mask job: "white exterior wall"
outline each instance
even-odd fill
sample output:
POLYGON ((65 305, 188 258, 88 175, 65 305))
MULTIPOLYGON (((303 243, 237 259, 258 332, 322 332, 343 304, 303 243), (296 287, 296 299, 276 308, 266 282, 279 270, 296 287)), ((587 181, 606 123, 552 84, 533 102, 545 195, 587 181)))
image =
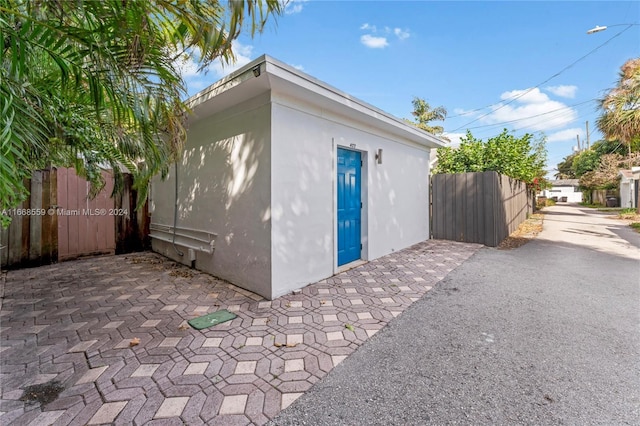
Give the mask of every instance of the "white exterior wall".
POLYGON ((627 179, 623 179, 620 183, 620 196, 621 202, 620 206, 623 208, 629 208, 633 207, 633 192, 634 190, 633 185, 633 181, 627 179))
POLYGON ((621 208, 631 208, 635 207, 634 196, 635 198, 635 186, 639 182, 636 180, 623 177, 620 183, 620 190, 621 208))
POLYGON ((364 164, 362 170, 362 197, 364 206, 362 213, 362 258, 371 260, 427 239, 429 235, 428 216, 429 153, 427 148, 396 141, 379 129, 371 129, 344 116, 334 115, 327 111, 283 96, 272 96, 272 173, 271 177, 272 263, 272 297, 277 297, 290 291, 337 273, 336 182, 336 156, 338 146, 361 151, 364 164), (383 164, 375 164, 375 151, 383 149, 383 164))
POLYGON ((575 192, 574 187, 572 186, 556 186, 551 189, 547 189, 543 191, 543 195, 549 198, 554 197, 567 197, 567 202, 577 203, 582 202, 582 192, 575 192))
MULTIPOLYGON (((178 227, 193 228, 218 234, 214 254, 197 252, 196 268, 212 274, 266 297, 271 297, 271 237, 270 209, 271 193, 270 172, 271 168, 270 127, 270 109, 268 92, 258 97, 224 111, 191 124, 188 130, 188 140, 178 173, 179 183, 179 206, 178 227)), ((172 165, 170 178, 166 181, 154 180, 152 188, 152 224, 173 225, 175 183, 172 165)), ((185 248, 179 247, 186 254, 182 258, 175 253, 172 244, 154 239, 152 243, 155 251, 182 263, 189 264, 185 248)))
POLYGON ((632 174, 632 178, 625 176, 620 173, 621 177, 620 184, 620 191, 621 207, 626 208, 632 208, 637 206, 635 198, 636 185, 640 185, 639 177, 640 179, 640 167, 635 166, 631 168, 632 174))

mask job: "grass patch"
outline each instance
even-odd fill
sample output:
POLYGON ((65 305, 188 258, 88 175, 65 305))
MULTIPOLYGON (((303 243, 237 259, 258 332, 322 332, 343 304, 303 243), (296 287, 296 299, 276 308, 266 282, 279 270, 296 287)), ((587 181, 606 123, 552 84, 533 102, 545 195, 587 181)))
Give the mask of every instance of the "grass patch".
POLYGON ((633 229, 640 234, 640 215, 636 208, 620 208, 615 210, 617 212, 617 216, 614 216, 615 219, 626 221, 632 229, 633 229))
POLYGON ((635 208, 623 208, 620 210, 620 214, 637 214, 637 209, 635 208))
POLYGON ((539 210, 545 207, 553 206, 556 205, 556 201, 550 198, 540 197, 536 200, 536 208, 539 210))
POLYGON ((639 222, 640 220, 640 215, 636 209, 625 209, 623 210, 618 212, 618 218, 624 220, 629 220, 633 222, 639 222))
POLYGON ((581 202, 578 204, 584 207, 593 208, 599 209, 605 207, 601 204, 597 203, 591 203, 581 202))
POLYGON ((520 247, 534 238, 542 231, 543 225, 544 214, 540 213, 536 213, 529 216, 524 222, 519 225, 518 229, 499 244, 497 248, 503 250, 507 250, 520 247))

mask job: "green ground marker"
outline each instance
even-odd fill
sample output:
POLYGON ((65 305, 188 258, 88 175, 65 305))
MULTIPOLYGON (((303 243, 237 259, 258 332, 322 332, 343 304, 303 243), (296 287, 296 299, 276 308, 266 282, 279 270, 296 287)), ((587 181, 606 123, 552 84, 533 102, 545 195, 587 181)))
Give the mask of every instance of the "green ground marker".
POLYGON ((199 330, 217 325, 218 324, 231 320, 237 317, 237 315, 227 310, 221 310, 202 316, 189 320, 188 324, 195 329, 199 330))

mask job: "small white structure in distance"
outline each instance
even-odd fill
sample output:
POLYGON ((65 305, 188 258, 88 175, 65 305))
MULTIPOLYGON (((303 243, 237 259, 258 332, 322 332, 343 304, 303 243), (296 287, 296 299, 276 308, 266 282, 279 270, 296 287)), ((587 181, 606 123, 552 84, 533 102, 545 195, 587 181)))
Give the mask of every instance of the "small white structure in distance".
POLYGON ((579 188, 579 179, 563 179, 561 180, 550 181, 552 188, 543 190, 541 195, 548 198, 557 197, 558 201, 563 200, 566 196, 566 202, 573 203, 578 203, 582 202, 582 193, 579 188))
POLYGON ((640 167, 632 167, 631 170, 619 170, 620 184, 620 206, 623 208, 638 208, 638 203, 640 176, 640 167))
POLYGON ((177 261, 188 264, 270 299, 330 276, 363 260, 371 260, 429 239, 429 149, 444 145, 440 139, 266 55, 260 57, 191 98, 192 113, 188 125, 188 141, 181 160, 165 181, 154 180, 151 193, 151 232, 153 249, 177 261), (174 203, 178 209, 174 227, 174 203))

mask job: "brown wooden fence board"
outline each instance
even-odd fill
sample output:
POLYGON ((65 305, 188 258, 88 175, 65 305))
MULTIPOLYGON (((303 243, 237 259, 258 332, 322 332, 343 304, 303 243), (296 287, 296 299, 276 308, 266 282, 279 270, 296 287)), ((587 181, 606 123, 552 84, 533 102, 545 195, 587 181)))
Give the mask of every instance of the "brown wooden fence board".
POLYGON ((42 205, 47 208, 48 214, 42 218, 42 232, 41 237, 42 255, 40 259, 41 264, 48 264, 58 260, 58 218, 56 214, 50 214, 57 206, 57 173, 56 169, 48 169, 43 171, 43 180, 42 205))
POLYGON ((493 172, 483 172, 481 173, 441 174, 432 176, 432 238, 480 243, 490 246, 496 246, 519 226, 533 210, 525 184, 493 172))
POLYGON ((0 266, 12 265, 35 266, 42 264, 45 258, 45 263, 49 263, 50 254, 48 251, 51 247, 44 238, 46 234, 44 227, 50 220, 47 214, 48 202, 48 187, 50 174, 48 170, 35 172, 30 180, 25 180, 25 185, 30 191, 30 197, 14 209, 9 209, 12 220, 9 228, 0 230, 0 246, 4 246, 0 252, 0 266))
MULTIPOLYGON (((15 263, 19 263, 21 260, 22 242, 22 216, 13 214, 11 224, 9 228, 8 248, 7 246, 8 254, 8 262, 12 264, 15 263)), ((22 208, 24 204, 20 204, 20 208, 22 208)))
POLYGON ((138 193, 133 187, 133 177, 130 175, 124 175, 124 190, 115 196, 115 206, 119 213, 126 211, 128 214, 119 214, 115 216, 116 225, 115 229, 116 235, 116 252, 117 254, 143 250, 150 247, 149 232, 150 219, 149 221, 148 203, 145 203, 140 210, 136 210, 138 193))
MULTIPOLYGON (((38 214, 30 216, 29 240, 30 244, 27 246, 29 251, 28 257, 29 261, 34 261, 40 258, 42 254, 42 215, 38 214)), ((32 174, 30 193, 31 207, 35 210, 39 211, 43 210, 42 202, 43 182, 43 171, 37 171, 32 174)))
MULTIPOLYGON (((56 190, 57 198, 56 209, 65 209, 68 205, 68 192, 66 187, 61 182, 67 182, 66 173, 66 169, 61 168, 57 170, 57 178, 56 190)), ((69 252, 68 221, 67 219, 59 217, 57 226, 58 242, 58 252, 67 253, 69 252)))
POLYGON ((0 227, 0 265, 8 265, 8 245, 9 233, 9 229, 0 227))
POLYGON ((92 201, 88 197, 89 186, 85 180, 77 177, 74 170, 62 168, 54 168, 34 172, 31 180, 24 182, 30 192, 30 197, 18 209, 38 209, 46 214, 12 214, 12 222, 7 229, 0 229, 0 266, 5 267, 37 266, 88 255, 115 253, 117 245, 119 254, 148 248, 148 209, 146 205, 141 212, 135 212, 136 194, 131 188, 132 179, 125 180, 125 190, 127 201, 127 214, 120 216, 116 215, 114 198, 110 198, 113 188, 113 179, 109 172, 104 172, 106 187, 92 201), (116 218, 121 225, 126 222, 122 236, 127 237, 121 241, 116 241, 116 218))
MULTIPOLYGON (((31 215, 21 215, 21 226, 22 224, 21 235, 20 248, 19 255, 21 260, 28 260, 29 256, 30 222, 31 215)), ((23 203, 23 209, 30 209, 31 207, 30 199, 28 197, 23 203)), ((25 181, 25 185, 30 185, 30 181, 25 181)))
POLYGON ((90 186, 88 182, 77 175, 73 169, 67 169, 58 173, 58 194, 66 194, 66 200, 61 205, 62 214, 58 215, 59 228, 58 233, 60 241, 58 256, 60 261, 90 255, 115 253, 115 239, 114 200, 110 197, 113 187, 113 180, 110 173, 102 171, 106 185, 98 195, 92 199, 89 196, 90 186))

